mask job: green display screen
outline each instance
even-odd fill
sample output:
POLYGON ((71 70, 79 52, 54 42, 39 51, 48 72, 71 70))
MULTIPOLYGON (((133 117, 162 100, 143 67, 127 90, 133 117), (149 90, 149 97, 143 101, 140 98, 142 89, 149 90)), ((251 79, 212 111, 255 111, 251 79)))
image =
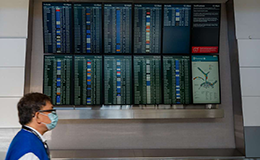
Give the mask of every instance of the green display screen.
POLYGON ((163 87, 164 95, 164 104, 190 104, 191 102, 191 85, 190 81, 191 77, 190 68, 190 57, 188 56, 163 56, 163 63, 164 83, 164 89, 163 87))
POLYGON ((74 104, 77 105, 95 105, 102 104, 103 95, 102 92, 102 56, 75 56, 74 61, 74 104))
POLYGON ((161 57, 159 56, 134 56, 134 104, 158 104, 162 103, 162 93, 161 88, 162 84, 161 63, 161 57))
POLYGON ((132 104, 132 60, 131 56, 104 56, 104 104, 132 104))
POLYGON ((211 56, 192 56, 192 74, 193 94, 193 103, 196 104, 215 104, 220 103, 220 88, 219 71, 218 56, 213 56, 209 55, 211 56))
POLYGON ((71 89, 72 83, 72 66, 73 58, 72 56, 54 55, 48 55, 44 56, 44 85, 43 92, 52 99, 52 103, 55 105, 71 105, 72 103, 72 87, 71 89))

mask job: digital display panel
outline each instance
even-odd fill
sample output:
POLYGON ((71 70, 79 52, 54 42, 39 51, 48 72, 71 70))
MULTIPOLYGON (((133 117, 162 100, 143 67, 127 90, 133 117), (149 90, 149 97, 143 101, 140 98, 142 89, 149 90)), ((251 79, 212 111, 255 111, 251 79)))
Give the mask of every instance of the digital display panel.
POLYGON ((160 4, 135 4, 134 7, 134 53, 161 53, 161 37, 162 9, 162 5, 160 4))
POLYGON ((220 103, 220 88, 219 71, 218 56, 203 56, 200 55, 196 56, 192 56, 192 75, 193 95, 193 103, 196 104, 215 104, 220 103))
POLYGON ((102 56, 75 56, 74 59, 74 101, 75 105, 95 105, 102 104, 103 95, 102 90, 102 56))
POLYGON ((104 4, 104 53, 130 53, 133 51, 131 50, 132 44, 132 4, 104 4))
POLYGON ((82 3, 75 3, 74 6, 74 52, 77 53, 102 53, 102 4, 82 3))
POLYGON ((161 61, 161 57, 159 56, 134 56, 134 104, 158 104, 162 103, 162 93, 161 89, 162 84, 161 61))
POLYGON ((44 52, 47 53, 72 53, 72 43, 73 45, 72 36, 72 4, 70 3, 47 3, 43 2, 43 25, 44 47, 44 52))
POLYGON ((163 53, 167 53, 172 54, 177 53, 181 54, 182 53, 186 53, 186 54, 190 53, 190 40, 191 10, 191 5, 173 4, 166 4, 168 5, 164 5, 164 13, 163 34, 163 53))
POLYGON ((190 57, 188 56, 163 56, 163 63, 164 83, 164 89, 163 87, 164 95, 164 104, 190 104, 191 102, 191 85, 190 81, 191 77, 190 66, 190 57))
POLYGON ((42 2, 43 24, 44 53, 61 53, 55 55, 45 54, 44 59, 44 83, 43 89, 44 93, 52 98, 54 105, 99 105, 104 104, 108 105, 141 104, 153 105, 160 104, 218 104, 221 100, 218 56, 206 55, 199 55, 199 53, 219 53, 219 40, 221 8, 221 4, 157 4, 149 3, 145 4, 119 3, 78 3, 42 2), (194 56, 189 56, 190 51, 194 56), (163 56, 159 55, 162 50, 163 56))
POLYGON ((192 31, 193 29, 192 38, 192 53, 219 53, 219 39, 220 19, 220 15, 221 5, 219 4, 201 4, 197 5, 194 5, 193 10, 193 20, 192 31))
POLYGON ((132 60, 131 56, 104 56, 104 96, 105 96, 104 100, 104 104, 132 104, 132 60))
POLYGON ((72 67, 73 57, 71 56, 55 55, 47 55, 45 56, 44 57, 44 85, 43 92, 52 99, 52 103, 55 105, 71 105, 72 103, 72 92, 73 94, 72 85, 72 81, 73 83, 72 76, 72 67))

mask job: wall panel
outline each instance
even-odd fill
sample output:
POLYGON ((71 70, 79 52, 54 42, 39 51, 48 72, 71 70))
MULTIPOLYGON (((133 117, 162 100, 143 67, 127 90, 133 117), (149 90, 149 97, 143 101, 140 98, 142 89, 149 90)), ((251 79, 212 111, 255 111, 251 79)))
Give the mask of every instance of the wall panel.
POLYGON ((5 108, 3 113, 2 111, 1 114, 0 119, 1 119, 0 123, 0 127, 5 127, 10 128, 20 126, 18 118, 17 104, 20 98, 0 98, 0 106, 4 108, 5 108))
POLYGON ((240 39, 238 40, 239 58, 239 63, 241 67, 260 67, 260 39, 258 40, 250 40, 240 39))
POLYGON ((24 68, 0 68, 0 76, 1 74, 0 83, 0 99, 2 95, 3 96, 5 97, 7 96, 14 97, 12 96, 18 97, 16 96, 21 96, 23 95, 24 87, 24 68))
POLYGON ((29 0, 1 0, 0 3, 0 32, 0 38, 2 37, 27 38, 28 19, 29 5, 29 0))
POLYGON ((248 39, 252 38, 254 39, 258 39, 260 38, 260 34, 259 30, 260 26, 260 20, 259 22, 260 12, 259 10, 260 6, 260 1, 258 0, 234 0, 235 13, 236 25, 236 31, 237 39, 248 39))
POLYGON ((26 46, 26 39, 0 39, 0 54, 2 55, 0 61, 0 67, 3 66, 8 67, 25 66, 25 62, 26 46))

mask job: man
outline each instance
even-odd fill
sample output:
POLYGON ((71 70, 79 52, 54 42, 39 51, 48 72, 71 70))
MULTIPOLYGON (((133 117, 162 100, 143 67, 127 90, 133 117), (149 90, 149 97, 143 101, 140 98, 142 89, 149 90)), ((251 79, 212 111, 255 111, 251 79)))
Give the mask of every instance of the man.
POLYGON ((56 112, 53 108, 53 106, 49 97, 43 94, 39 93, 31 93, 24 95, 17 104, 18 110, 19 121, 22 126, 22 128, 17 134, 12 141, 10 145, 6 156, 6 160, 49 160, 49 150, 46 141, 42 135, 49 130, 53 129, 56 126, 58 119, 56 112))

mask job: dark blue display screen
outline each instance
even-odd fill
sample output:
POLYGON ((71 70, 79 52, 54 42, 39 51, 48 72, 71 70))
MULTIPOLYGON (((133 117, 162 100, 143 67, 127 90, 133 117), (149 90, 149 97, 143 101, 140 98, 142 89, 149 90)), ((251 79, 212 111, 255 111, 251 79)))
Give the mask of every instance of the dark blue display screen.
POLYGON ((131 53, 131 49, 132 43, 131 45, 132 38, 131 34, 132 34, 132 4, 104 4, 104 52, 107 53, 131 53))
POLYGON ((181 5, 177 4, 179 5, 164 5, 164 15, 163 46, 163 53, 173 53, 171 54, 178 53, 189 53, 190 51, 190 31, 191 11, 191 5, 181 5))
POLYGON ((43 3, 43 24, 44 46, 44 52, 47 53, 72 53, 72 33, 71 35, 72 27, 72 4, 68 3, 43 3))
POLYGON ((75 3, 74 6, 74 52, 77 53, 102 53, 102 5, 100 4, 80 3, 75 3))
POLYGON ((135 4, 134 9, 134 53, 161 53, 161 23, 162 17, 161 19, 162 11, 162 5, 158 4, 135 4))

